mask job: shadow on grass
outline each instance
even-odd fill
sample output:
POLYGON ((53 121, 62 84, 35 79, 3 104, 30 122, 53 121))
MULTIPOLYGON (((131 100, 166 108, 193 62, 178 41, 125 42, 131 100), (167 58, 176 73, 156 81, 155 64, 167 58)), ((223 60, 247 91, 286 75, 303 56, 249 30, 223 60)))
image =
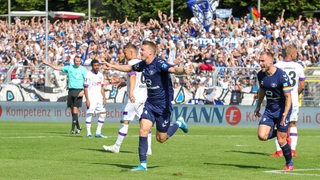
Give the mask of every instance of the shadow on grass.
MULTIPOLYGON (((99 149, 87 148, 79 148, 83 150, 88 150, 93 151, 106 153, 111 154, 116 154, 111 152, 110 152, 103 149, 104 148, 99 149)), ((129 151, 120 151, 120 153, 132 154, 135 152, 129 151)))
POLYGON ((245 154, 256 155, 269 156, 270 154, 258 152, 247 151, 243 151, 233 150, 231 151, 225 151, 228 152, 241 153, 245 154))
POLYGON ((261 168, 266 169, 272 169, 274 168, 259 166, 248 165, 238 164, 231 164, 215 163, 204 163, 204 165, 210 165, 225 166, 229 166, 241 168, 244 168, 249 169, 247 168, 256 169, 263 169, 261 168))
MULTIPOLYGON (((134 166, 125 164, 121 164, 109 163, 111 164, 105 163, 94 163, 92 164, 102 165, 113 166, 121 168, 124 168, 120 171, 125 172, 127 172, 128 170, 128 172, 132 169, 138 166, 136 165, 134 166)), ((148 166, 148 169, 151 169, 156 168, 161 166, 148 166)))

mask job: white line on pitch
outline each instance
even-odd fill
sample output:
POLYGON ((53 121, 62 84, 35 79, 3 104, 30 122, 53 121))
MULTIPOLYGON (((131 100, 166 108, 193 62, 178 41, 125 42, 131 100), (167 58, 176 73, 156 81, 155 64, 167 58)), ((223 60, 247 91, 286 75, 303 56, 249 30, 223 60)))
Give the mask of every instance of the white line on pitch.
POLYGON ((320 176, 320 174, 304 174, 298 173, 296 172, 311 171, 320 171, 320 169, 294 169, 293 171, 289 171, 277 170, 263 171, 267 173, 283 174, 297 175, 302 176, 320 176))

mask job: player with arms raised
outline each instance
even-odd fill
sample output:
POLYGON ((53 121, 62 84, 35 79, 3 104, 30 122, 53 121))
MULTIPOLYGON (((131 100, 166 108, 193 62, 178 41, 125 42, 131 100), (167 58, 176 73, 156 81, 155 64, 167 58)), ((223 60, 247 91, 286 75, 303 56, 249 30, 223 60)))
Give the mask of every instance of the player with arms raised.
POLYGON ((192 69, 188 68, 174 67, 166 62, 165 60, 157 57, 156 44, 150 41, 143 41, 141 50, 140 52, 142 61, 133 65, 119 65, 107 63, 107 67, 127 72, 134 71, 142 72, 146 81, 147 89, 147 94, 148 96, 144 106, 143 112, 140 117, 140 121, 139 152, 140 165, 131 170, 134 171, 147 171, 147 148, 148 150, 147 137, 149 132, 154 124, 156 125, 156 140, 163 143, 169 139, 177 130, 179 128, 183 130, 186 134, 188 130, 187 124, 182 120, 178 120, 170 126, 171 118, 173 94, 173 87, 170 73, 181 74, 190 74, 192 69))

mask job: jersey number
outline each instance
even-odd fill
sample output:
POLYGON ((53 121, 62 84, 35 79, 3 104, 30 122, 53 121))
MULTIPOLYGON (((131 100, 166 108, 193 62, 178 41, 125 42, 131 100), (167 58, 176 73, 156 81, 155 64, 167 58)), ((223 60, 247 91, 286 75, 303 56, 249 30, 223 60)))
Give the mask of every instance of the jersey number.
POLYGON ((291 86, 294 87, 295 86, 297 82, 296 81, 296 72, 294 71, 290 71, 288 74, 289 78, 290 76, 291 82, 291 86))

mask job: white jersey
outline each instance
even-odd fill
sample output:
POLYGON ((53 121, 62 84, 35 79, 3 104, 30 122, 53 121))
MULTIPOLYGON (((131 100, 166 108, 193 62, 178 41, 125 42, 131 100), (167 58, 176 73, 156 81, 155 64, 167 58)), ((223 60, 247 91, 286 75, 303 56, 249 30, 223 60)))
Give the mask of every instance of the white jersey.
MULTIPOLYGON (((130 72, 129 74, 128 72, 127 85, 127 93, 125 98, 125 102, 122 109, 123 120, 127 121, 131 121, 135 119, 135 117, 141 118, 139 117, 142 113, 144 106, 144 104, 147 98, 147 88, 145 83, 144 82, 143 76, 141 72, 130 72), (137 75, 136 76, 136 81, 133 94, 134 92, 135 102, 133 103, 131 102, 129 98, 130 84, 130 76, 133 74, 137 75)), ((133 65, 141 61, 142 60, 136 59, 131 59, 133 60, 128 61, 128 65, 133 65)))
POLYGON ((299 81, 303 81, 305 80, 305 76, 303 67, 298 63, 291 60, 282 60, 284 61, 280 61, 275 64, 276 67, 280 68, 286 72, 290 79, 290 81, 292 88, 291 94, 292 98, 292 118, 298 118, 294 116, 297 116, 299 107, 299 96, 298 92, 299 86, 299 81))
POLYGON ((104 84, 104 80, 103 76, 101 72, 98 72, 97 74, 92 71, 89 71, 86 75, 86 77, 84 83, 84 87, 86 87, 88 88, 88 92, 89 100, 91 101, 95 101, 95 102, 99 101, 103 101, 103 97, 101 93, 101 88, 103 88, 104 84))
MULTIPOLYGON (((135 74, 136 76, 136 81, 134 89, 134 93, 133 91, 135 97, 136 103, 143 103, 146 101, 147 97, 147 89, 146 85, 144 81, 144 76, 143 78, 142 72, 130 72, 128 73, 127 84, 127 94, 126 98, 128 99, 128 95, 130 90, 129 87, 130 89, 129 83, 130 85, 130 75, 135 74)), ((141 61, 142 60, 137 59, 133 59, 129 61, 128 60, 128 65, 133 65, 141 61)))

